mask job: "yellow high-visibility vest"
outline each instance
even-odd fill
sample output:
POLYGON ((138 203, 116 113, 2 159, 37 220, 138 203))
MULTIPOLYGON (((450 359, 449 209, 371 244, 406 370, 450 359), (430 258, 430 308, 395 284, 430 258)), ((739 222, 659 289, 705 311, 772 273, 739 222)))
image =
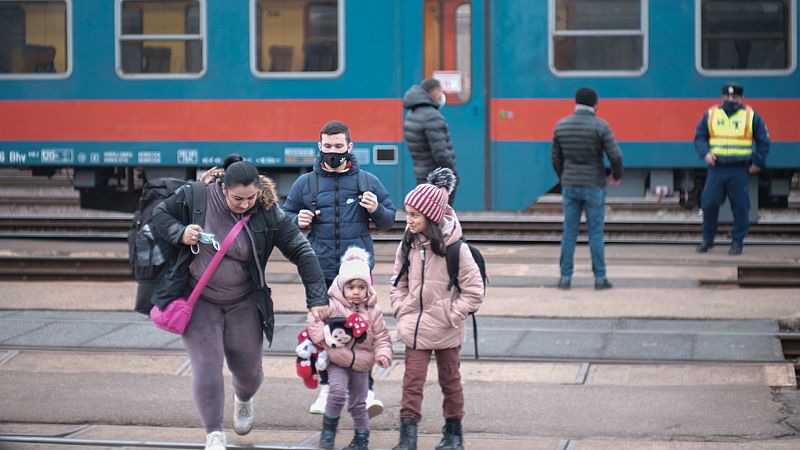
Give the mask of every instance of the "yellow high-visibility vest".
POLYGON ((753 135, 752 128, 754 115, 752 108, 748 106, 744 109, 739 109, 730 118, 719 106, 714 106, 708 109, 708 123, 710 152, 716 156, 731 157, 748 157, 752 155, 753 150, 753 135))

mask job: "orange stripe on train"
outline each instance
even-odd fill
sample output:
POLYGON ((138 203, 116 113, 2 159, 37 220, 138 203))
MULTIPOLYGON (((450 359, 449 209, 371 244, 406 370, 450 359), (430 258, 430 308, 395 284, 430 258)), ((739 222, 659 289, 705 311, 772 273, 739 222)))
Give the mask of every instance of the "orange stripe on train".
MULTIPOLYGON (((618 141, 651 142, 692 142, 697 124, 714 99, 601 99, 598 105, 598 116, 608 121, 618 141)), ((550 141, 555 123, 574 110, 574 99, 494 99, 492 103, 492 139, 496 141, 550 141)), ((746 103, 754 108, 766 122, 773 142, 800 142, 800 129, 797 125, 797 119, 800 115, 800 99, 745 99, 746 103)))
POLYGON ((333 119, 341 120, 350 125, 353 141, 400 142, 403 138, 402 129, 403 107, 400 99, 316 99, 312 100, 24 100, 0 101, 0 140, 13 141, 316 141, 322 124, 333 119))

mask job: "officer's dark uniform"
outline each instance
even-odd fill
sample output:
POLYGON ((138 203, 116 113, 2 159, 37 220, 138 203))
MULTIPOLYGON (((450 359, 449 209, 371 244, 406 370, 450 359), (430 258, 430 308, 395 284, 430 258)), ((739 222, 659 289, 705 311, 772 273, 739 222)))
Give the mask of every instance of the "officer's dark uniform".
MULTIPOLYGON (((694 144, 700 158, 704 159, 709 152, 716 157, 715 165, 708 165, 708 173, 701 199, 701 206, 703 213, 702 235, 703 241, 697 248, 697 252, 704 252, 713 247, 717 226, 719 209, 727 194, 734 217, 730 255, 741 255, 744 238, 749 228, 749 215, 750 205, 748 193, 748 178, 751 165, 764 169, 770 146, 770 139, 766 125, 759 115, 749 106, 726 99, 723 104, 710 107, 697 126, 694 144)), ((723 85, 722 92, 723 96, 743 96, 743 87, 735 82, 723 85)))

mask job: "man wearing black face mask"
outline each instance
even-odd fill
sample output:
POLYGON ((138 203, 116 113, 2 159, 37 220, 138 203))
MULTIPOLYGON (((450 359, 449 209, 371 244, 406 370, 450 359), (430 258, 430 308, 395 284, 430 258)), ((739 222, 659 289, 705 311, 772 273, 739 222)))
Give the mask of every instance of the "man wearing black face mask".
POLYGON ((319 156, 314 164, 312 172, 300 176, 293 185, 284 205, 286 213, 294 216, 299 229, 309 230, 308 239, 317 255, 329 287, 338 272, 341 258, 349 246, 359 246, 374 255, 373 245, 369 230, 369 220, 373 221, 379 230, 390 230, 394 223, 396 210, 385 188, 378 178, 360 168, 358 162, 352 152, 353 144, 350 139, 350 131, 346 124, 338 121, 332 121, 325 124, 320 131, 319 156))
POLYGON ((764 169, 770 146, 770 139, 766 125, 757 112, 743 103, 743 86, 736 83, 728 83, 722 86, 723 104, 710 107, 697 126, 694 144, 699 156, 708 165, 708 172, 701 199, 701 207, 703 212, 702 241, 696 248, 697 252, 704 253, 713 247, 716 233, 719 209, 727 194, 734 217, 731 244, 728 255, 741 255, 743 247, 743 241, 749 227, 749 214, 750 206, 748 190, 748 178, 750 174, 756 174, 764 169))

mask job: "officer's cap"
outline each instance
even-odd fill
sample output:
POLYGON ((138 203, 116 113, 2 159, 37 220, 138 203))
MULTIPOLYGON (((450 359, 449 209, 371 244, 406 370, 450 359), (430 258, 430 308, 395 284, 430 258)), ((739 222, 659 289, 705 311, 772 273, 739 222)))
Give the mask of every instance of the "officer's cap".
POLYGON ((744 89, 742 85, 737 83, 731 82, 725 83, 722 87, 722 95, 735 95, 742 96, 744 89))

